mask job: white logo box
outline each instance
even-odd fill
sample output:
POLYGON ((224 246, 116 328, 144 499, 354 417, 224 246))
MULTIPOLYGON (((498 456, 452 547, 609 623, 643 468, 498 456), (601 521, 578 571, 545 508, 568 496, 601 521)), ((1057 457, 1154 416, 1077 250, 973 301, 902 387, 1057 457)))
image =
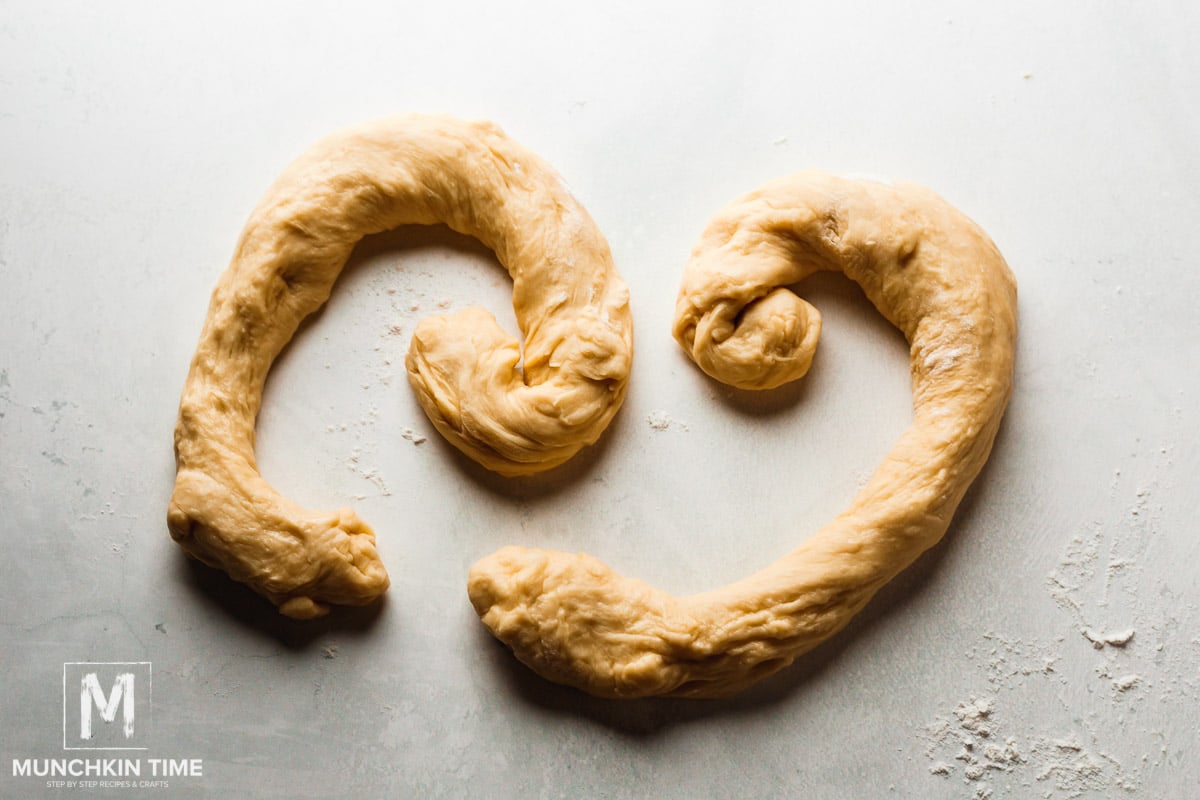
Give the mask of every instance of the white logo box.
POLYGON ((63 668, 63 750, 147 750, 152 720, 152 662, 64 662, 63 668))

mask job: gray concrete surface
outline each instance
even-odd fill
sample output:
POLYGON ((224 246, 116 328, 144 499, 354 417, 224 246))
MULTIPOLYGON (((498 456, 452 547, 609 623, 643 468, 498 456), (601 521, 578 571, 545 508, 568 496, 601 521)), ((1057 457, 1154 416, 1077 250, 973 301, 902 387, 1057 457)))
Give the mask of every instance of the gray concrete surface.
POLYGON ((0 508, 1 796, 426 797, 1180 798, 1197 796, 1200 634, 1196 604, 1200 250, 1200 21, 1195 3, 651 4, 209 4, 0 4, 0 508), (464 596, 468 565, 505 543, 588 550, 621 570, 681 593, 716 587, 768 563, 839 512, 909 421, 906 346, 845 280, 815 280, 807 293, 826 314, 825 340, 807 383, 758 397, 727 391, 697 374, 668 336, 675 292, 686 255, 711 212, 764 180, 806 167, 908 178, 932 186, 987 228, 1019 276, 1022 320, 1017 390, 994 454, 945 541, 884 590, 848 631, 775 678, 727 702, 602 702, 538 680, 487 635, 464 596), (486 249, 441 230, 404 230, 364 242, 325 308, 273 370, 258 431, 263 474, 290 497, 318 509, 352 505, 374 526, 394 585, 381 607, 306 624, 290 622, 223 576, 188 562, 168 537, 163 517, 173 478, 171 436, 178 396, 212 288, 254 203, 284 165, 314 139, 340 126, 405 109, 492 119, 556 166, 599 223, 632 290, 638 342, 628 403, 601 443, 548 477, 509 481, 482 472, 441 441, 412 398, 401 364, 414 323, 426 315, 482 302, 512 327, 508 280, 486 249), (20 771, 25 760, 66 759, 64 717, 79 711, 69 662, 146 662, 153 693, 136 683, 141 772, 130 789, 58 785, 20 771), (200 775, 152 776, 150 759, 200 760, 200 775))

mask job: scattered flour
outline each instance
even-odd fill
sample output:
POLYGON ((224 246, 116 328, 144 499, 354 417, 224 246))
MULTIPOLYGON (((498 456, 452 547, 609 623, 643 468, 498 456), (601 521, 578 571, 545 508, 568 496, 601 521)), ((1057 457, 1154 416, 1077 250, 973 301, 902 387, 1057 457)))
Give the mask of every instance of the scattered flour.
POLYGON ((389 496, 393 493, 376 469, 357 470, 361 476, 378 487, 383 496, 389 496))
POLYGON ((412 428, 406 427, 402 429, 401 436, 404 439, 411 442, 415 445, 419 445, 427 441, 427 438, 423 435, 414 431, 412 428))
MULTIPOLYGON (((364 454, 363 446, 359 444, 351 448, 345 462, 347 467, 361 477, 375 485, 383 496, 390 496, 392 492, 378 469, 365 467, 361 464, 364 454)), ((374 406, 370 406, 367 411, 353 426, 356 441, 363 442, 365 437, 370 453, 374 452, 376 439, 374 435, 363 437, 363 431, 373 431, 378 415, 378 409, 374 406)), ((351 426, 344 424, 327 426, 327 432, 347 432, 351 426)), ((364 499, 364 495, 356 495, 356 499, 364 499)))
POLYGON ((1115 633, 1099 633, 1089 628, 1084 628, 1080 631, 1084 637, 1091 642, 1094 649, 1103 649, 1106 645, 1116 647, 1125 647, 1133 638, 1135 631, 1131 628, 1115 633))
POLYGON ((1200 700, 1200 637, 1184 637, 1194 629, 1198 609, 1180 587, 1172 586, 1144 565, 1155 563, 1147 552, 1158 543, 1162 506, 1155 501, 1165 469, 1170 467, 1169 448, 1153 448, 1154 464, 1134 463, 1134 469, 1114 470, 1109 490, 1118 513, 1113 518, 1084 524, 1065 544, 1060 559, 1045 581, 1050 598, 1065 614, 1063 629, 1033 640, 989 631, 963 655, 986 683, 986 693, 963 700, 920 730, 928 773, 940 780, 960 780, 967 790, 963 797, 1059 800, 1084 797, 1134 797, 1152 774, 1159 780, 1176 768, 1181 745, 1168 742, 1169 730, 1154 711, 1200 700), (1022 723, 1005 712, 1031 715, 1022 723), (1134 484, 1134 471, 1145 477, 1154 478, 1134 484), (1043 712, 1038 704, 1049 698, 1052 705, 1043 712), (1086 668, 1089 659, 1095 659, 1089 676, 1086 668))
POLYGON ((1115 679, 1112 683, 1115 690, 1122 692, 1128 691, 1141 682, 1141 677, 1136 674, 1128 674, 1115 679))
POLYGON ((990 797, 993 790, 988 780, 996 774, 1011 773, 1026 761, 1016 739, 1001 735, 999 720, 995 717, 996 701, 992 696, 971 698, 958 704, 950 716, 940 716, 926 726, 924 733, 927 742, 926 755, 930 758, 929 773, 949 778, 961 771, 963 781, 975 787, 975 797, 990 797), (959 762, 962 767, 956 766, 952 762, 959 762))
POLYGON ((988 721, 995 707, 995 702, 993 698, 972 699, 968 702, 959 704, 954 713, 957 718, 962 729, 978 736, 985 738, 991 736, 991 727, 988 721))
POLYGON ((665 411, 660 410, 650 411, 646 418, 648 425, 653 429, 657 431, 664 431, 672 429, 680 430, 686 432, 688 428, 687 424, 673 418, 665 411))
POLYGON ((957 776, 974 791, 973 797, 993 797, 997 789, 1012 797, 1075 798, 1094 790, 1123 789, 1134 792, 1139 784, 1137 776, 1129 774, 1117 759, 1083 744, 1075 731, 1063 736, 1032 735, 1024 737, 1010 736, 998 716, 996 697, 971 698, 958 704, 951 716, 940 716, 926 726, 924 733, 930 774, 946 778, 957 776))
POLYGON ((1055 672, 1055 666, 1061 658, 1059 653, 1064 637, 1058 637, 1051 642, 1037 641, 1027 641, 993 632, 989 632, 982 635, 982 643, 967 650, 965 655, 972 662, 986 669, 988 682, 993 691, 1001 689, 1015 689, 1022 685, 1032 676, 1052 676, 1055 672))
POLYGON ((1084 791, 1107 788, 1108 783, 1104 778, 1104 762, 1082 746, 1074 736, 1063 739, 1039 738, 1034 745, 1033 752, 1037 762, 1037 781, 1051 781, 1056 788, 1077 796, 1084 791))

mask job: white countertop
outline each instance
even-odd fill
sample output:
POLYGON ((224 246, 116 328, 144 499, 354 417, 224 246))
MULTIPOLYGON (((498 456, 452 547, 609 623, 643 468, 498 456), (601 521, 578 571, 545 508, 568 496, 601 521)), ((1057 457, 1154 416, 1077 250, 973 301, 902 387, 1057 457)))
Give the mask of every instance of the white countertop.
POLYGON ((1200 791, 1197 473, 1200 468, 1200 262, 1200 6, 1180 3, 827 4, 533 4, 266 4, 55 3, 0 6, 0 503, 2 797, 79 795, 12 772, 23 759, 63 759, 64 662, 150 662, 154 696, 146 758, 201 759, 203 773, 132 793, 160 797, 901 797, 948 798, 1189 797, 1200 791), (773 679, 725 702, 599 701, 540 680, 490 637, 465 599, 468 566, 505 543, 583 551, 677 594, 713 588, 769 563, 837 514, 910 421, 907 346, 846 280, 824 276, 804 288, 825 315, 824 341, 805 384, 758 396, 728 391, 697 372, 668 335, 681 268, 707 218, 725 203, 768 179, 808 167, 906 178, 929 185, 980 223, 998 244, 1019 280, 1021 321, 1017 387, 993 455, 943 542, 879 594, 848 630, 773 679), (286 620, 247 590, 186 559, 165 530, 176 403, 212 289, 250 209, 280 170, 312 141, 339 127, 397 111, 440 111, 493 120, 560 170, 607 237, 633 298, 637 352, 627 403, 601 442, 549 476, 509 481, 480 470, 441 440, 414 400, 401 366, 413 325, 424 315, 483 303, 514 331, 507 276, 483 247, 439 229, 404 229, 363 243, 326 308, 283 354, 269 381, 257 444, 263 474, 292 499, 317 509, 351 505, 374 527, 393 585, 381 607, 306 624, 286 620))

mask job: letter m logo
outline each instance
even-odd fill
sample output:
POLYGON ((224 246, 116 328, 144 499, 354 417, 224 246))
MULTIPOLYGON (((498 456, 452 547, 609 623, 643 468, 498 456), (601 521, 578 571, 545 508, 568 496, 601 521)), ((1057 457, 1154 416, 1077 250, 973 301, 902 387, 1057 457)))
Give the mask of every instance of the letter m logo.
POLYGON ((135 712, 135 675, 130 672, 122 672, 117 675, 107 699, 104 694, 96 672, 90 672, 83 675, 81 682, 81 707, 80 738, 86 740, 93 739, 93 706, 99 710, 102 720, 106 723, 114 722, 120 704, 122 712, 124 738, 129 739, 134 735, 135 712))
POLYGON ((64 749, 115 750, 144 750, 146 739, 144 734, 148 717, 151 684, 151 666, 149 662, 71 662, 64 664, 63 681, 64 703, 64 749))

